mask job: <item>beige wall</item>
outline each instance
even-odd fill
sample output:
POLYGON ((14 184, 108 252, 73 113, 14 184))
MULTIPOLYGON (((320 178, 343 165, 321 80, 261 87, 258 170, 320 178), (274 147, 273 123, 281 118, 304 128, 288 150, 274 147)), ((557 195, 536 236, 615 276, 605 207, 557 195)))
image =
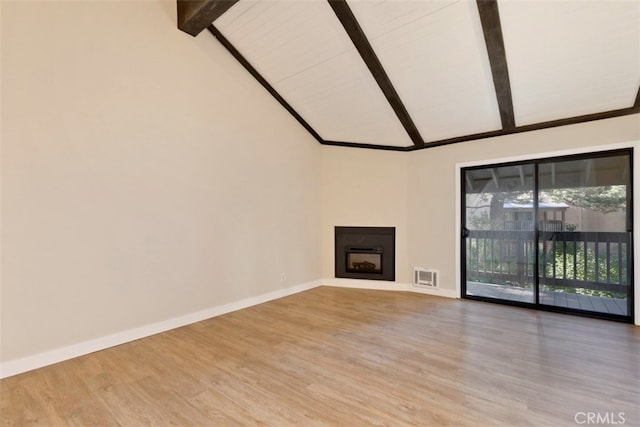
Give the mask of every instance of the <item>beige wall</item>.
POLYGON ((408 163, 408 153, 376 150, 368 150, 328 146, 323 146, 322 171, 322 243, 323 278, 334 278, 334 226, 396 226, 396 280, 407 283, 411 276, 406 263, 408 259, 407 246, 407 195, 409 174, 408 163))
POLYGON ((408 153, 397 153, 323 146, 323 276, 328 279, 333 278, 333 225, 381 225, 398 227, 396 271, 397 284, 410 283, 413 266, 439 269, 442 289, 456 291, 456 196, 456 164, 523 156, 535 156, 567 150, 640 140, 640 115, 624 117, 445 146, 408 153))
POLYGON ((175 2, 14 2, 2 0, 2 222, 1 361, 9 361, 315 280, 320 278, 320 147, 206 31, 195 39, 175 29, 175 2))
POLYGON ((408 211, 408 228, 412 231, 408 242, 409 264, 441 269, 441 285, 452 290, 456 288, 456 198, 459 193, 456 187, 456 164, 525 156, 533 157, 566 150, 581 149, 585 147, 627 142, 640 140, 640 116, 635 115, 624 117, 513 135, 445 146, 412 153, 409 163, 409 192, 411 196, 408 211), (434 244, 425 244, 426 240, 434 244))

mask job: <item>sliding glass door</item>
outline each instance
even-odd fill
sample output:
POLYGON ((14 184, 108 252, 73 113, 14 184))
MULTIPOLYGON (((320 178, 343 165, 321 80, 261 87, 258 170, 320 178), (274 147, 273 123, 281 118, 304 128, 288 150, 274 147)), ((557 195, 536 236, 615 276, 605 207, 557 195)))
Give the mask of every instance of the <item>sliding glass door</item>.
POLYGON ((520 164, 473 169, 465 173, 465 221, 463 229, 466 259, 466 294, 488 298, 530 303, 534 303, 535 251, 535 231, 533 218, 534 184, 534 167, 530 164, 520 164))
POLYGON ((631 321, 633 310, 631 179, 631 150, 619 151, 463 169, 462 254, 463 297, 528 306, 631 321))
POLYGON ((543 162, 539 165, 539 199, 552 200, 561 206, 562 218, 542 219, 539 243, 539 299, 541 304, 587 311, 625 316, 630 315, 631 285, 631 208, 631 167, 629 154, 622 153, 617 155, 580 159, 543 162))

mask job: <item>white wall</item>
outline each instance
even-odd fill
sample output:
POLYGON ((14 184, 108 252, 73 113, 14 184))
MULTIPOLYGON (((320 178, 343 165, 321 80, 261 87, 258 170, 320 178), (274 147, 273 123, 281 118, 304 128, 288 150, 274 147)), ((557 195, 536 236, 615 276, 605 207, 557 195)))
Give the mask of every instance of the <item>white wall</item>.
POLYGON ((207 309, 320 279, 320 146, 254 80, 206 30, 195 39, 176 29, 175 1, 81 2, 15 2, 2 0, 2 214, 1 361, 5 363, 207 309))

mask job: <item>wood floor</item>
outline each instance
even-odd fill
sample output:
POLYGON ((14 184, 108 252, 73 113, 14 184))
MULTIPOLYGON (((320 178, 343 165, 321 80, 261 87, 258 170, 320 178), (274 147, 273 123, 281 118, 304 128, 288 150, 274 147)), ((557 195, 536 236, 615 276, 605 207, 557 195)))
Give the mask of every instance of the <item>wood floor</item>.
POLYGON ((0 381, 0 419, 2 425, 154 426, 175 425, 219 426, 234 425, 309 426, 409 425, 494 426, 575 426, 592 412, 624 425, 640 425, 640 328, 631 325, 462 300, 455 300, 408 293, 322 287, 0 381))

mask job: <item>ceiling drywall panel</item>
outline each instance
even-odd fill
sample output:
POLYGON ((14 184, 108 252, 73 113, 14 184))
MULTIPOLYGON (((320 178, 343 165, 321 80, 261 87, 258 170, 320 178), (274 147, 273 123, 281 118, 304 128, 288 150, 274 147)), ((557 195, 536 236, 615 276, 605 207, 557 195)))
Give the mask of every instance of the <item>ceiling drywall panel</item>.
POLYGON ((379 2, 350 2, 352 9, 404 104, 426 142, 459 136, 497 130, 502 127, 481 25, 475 2, 460 1, 406 2, 386 0, 379 2))
POLYGON ((640 84, 640 2, 612 0, 608 1, 498 1, 510 76, 515 118, 518 126, 606 111, 632 107, 640 84))
POLYGON ((215 26, 238 48, 247 59, 254 59, 252 64, 264 77, 268 75, 270 84, 276 84, 290 77, 324 62, 335 56, 354 49, 353 45, 340 25, 335 22, 335 17, 323 2, 246 1, 241 0, 215 22, 215 26))
POLYGON ((365 64, 327 2, 256 2, 240 1, 215 22, 215 26, 271 85, 324 140, 374 144, 404 147, 411 146, 412 142, 365 64))

